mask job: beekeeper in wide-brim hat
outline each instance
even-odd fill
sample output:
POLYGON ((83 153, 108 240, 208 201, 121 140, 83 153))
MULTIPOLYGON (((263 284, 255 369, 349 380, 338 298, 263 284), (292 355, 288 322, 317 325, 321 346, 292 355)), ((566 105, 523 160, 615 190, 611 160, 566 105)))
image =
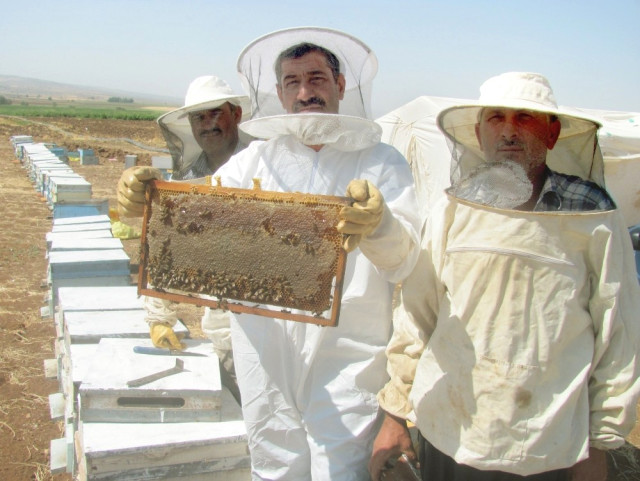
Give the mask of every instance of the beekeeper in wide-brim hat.
POLYGON ((578 176, 604 186, 604 171, 602 155, 597 142, 597 131, 601 125, 600 121, 568 108, 558 106, 552 89, 547 79, 538 73, 522 72, 509 72, 490 78, 481 85, 479 101, 450 107, 441 111, 437 118, 437 125, 452 144, 454 157, 452 161, 452 183, 459 179, 459 175, 469 172, 485 161, 476 133, 476 129, 482 110, 486 108, 506 108, 544 113, 558 118, 561 123, 561 130, 556 146, 547 153, 547 165, 554 171, 578 176))
MULTIPOLYGON (((390 381, 377 397, 384 411, 412 421, 426 440, 426 479, 448 479, 444 473, 461 472, 450 461, 463 465, 467 479, 477 479, 476 472, 501 471, 500 479, 562 479, 559 472, 589 458, 597 460, 596 450, 617 449, 634 426, 639 392, 640 296, 629 235, 619 211, 594 184, 548 172, 545 180, 557 182, 545 191, 550 195, 563 180, 563 193, 577 194, 578 202, 563 202, 521 207, 535 192, 527 188, 524 154, 512 162, 505 154, 499 160, 484 158, 474 131, 483 108, 516 109, 511 112, 497 110, 495 131, 481 138, 515 145, 516 151, 541 153, 550 146, 545 159, 551 170, 569 167, 570 158, 585 160, 583 178, 594 178, 599 155, 596 134, 598 122, 557 106, 547 80, 538 74, 513 72, 495 77, 483 84, 479 101, 442 110, 437 123, 464 160, 468 154, 483 163, 452 187, 431 208, 423 231, 420 256, 410 275, 402 281, 402 301, 394 313, 394 333, 387 347, 390 381), (539 112, 559 117, 561 125, 545 126, 539 112), (517 123, 521 110, 539 113, 517 123), (519 148, 534 137, 539 149, 519 148), (517 168, 525 174, 519 183, 517 168)), ((533 162, 534 177, 539 171, 541 156, 533 162)), ((491 122, 492 110, 481 116, 483 121, 491 122)), ((545 184, 535 198, 543 201, 545 184)))
POLYGON ((372 50, 360 40, 341 31, 319 27, 297 27, 272 32, 257 39, 244 48, 238 57, 237 67, 244 89, 250 94, 252 114, 251 120, 243 123, 240 128, 252 136, 267 139, 283 135, 294 135, 307 145, 330 144, 341 150, 357 150, 379 143, 382 129, 372 120, 370 104, 372 82, 378 70, 378 61, 372 50), (340 102, 339 113, 287 113, 279 100, 277 88, 280 79, 276 79, 275 66, 280 54, 285 50, 301 43, 310 43, 329 50, 339 59, 341 73, 345 79, 344 97, 340 102))
MULTIPOLYGON (((187 90, 183 106, 160 116, 157 120, 174 161, 174 173, 186 172, 202 153, 202 149, 194 138, 189 120, 189 113, 215 109, 228 102, 242 108, 242 119, 250 118, 250 104, 248 96, 236 94, 224 80, 212 75, 198 77, 191 82, 187 90)), ((251 139, 239 139, 246 144, 251 139)))

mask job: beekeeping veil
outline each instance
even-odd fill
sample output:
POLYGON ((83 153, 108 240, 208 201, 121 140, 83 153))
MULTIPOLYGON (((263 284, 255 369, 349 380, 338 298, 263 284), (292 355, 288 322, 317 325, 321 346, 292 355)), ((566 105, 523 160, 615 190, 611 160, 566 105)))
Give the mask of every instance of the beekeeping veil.
POLYGON ((340 31, 316 27, 298 27, 270 33, 250 43, 240 54, 237 67, 244 89, 250 95, 252 115, 251 119, 241 124, 241 129, 252 136, 265 139, 286 135, 293 135, 306 145, 331 144, 334 148, 345 151, 359 150, 376 144, 380 141, 381 129, 372 119, 370 104, 372 81, 377 72, 377 58, 370 48, 359 40, 340 31), (277 58, 285 50, 301 43, 310 43, 329 50, 339 59, 340 73, 344 75, 346 83, 344 97, 340 102, 339 114, 319 113, 305 113, 287 114, 278 97, 276 86, 278 82, 274 69, 277 58))
POLYGON ((536 73, 510 72, 489 79, 480 87, 480 99, 475 103, 450 107, 440 112, 437 121, 439 128, 446 136, 452 152, 450 194, 496 207, 513 208, 526 202, 531 197, 532 187, 523 168, 518 164, 510 162, 487 162, 477 139, 475 128, 483 109, 492 107, 534 111, 558 117, 561 123, 560 135, 555 147, 547 152, 546 164, 553 171, 577 176, 594 182, 604 188, 604 173, 603 160, 597 139, 598 121, 573 112, 568 109, 558 107, 552 90, 547 79, 536 73))
MULTIPOLYGON (((243 120, 250 117, 250 104, 247 95, 236 95, 227 83, 215 76, 199 76, 191 82, 186 93, 184 106, 160 116, 157 120, 172 157, 174 165, 174 178, 179 178, 186 173, 202 153, 202 149, 194 138, 189 120, 189 113, 217 108, 227 102, 242 107, 243 111, 243 120)), ((247 143, 251 139, 239 139, 247 143)))

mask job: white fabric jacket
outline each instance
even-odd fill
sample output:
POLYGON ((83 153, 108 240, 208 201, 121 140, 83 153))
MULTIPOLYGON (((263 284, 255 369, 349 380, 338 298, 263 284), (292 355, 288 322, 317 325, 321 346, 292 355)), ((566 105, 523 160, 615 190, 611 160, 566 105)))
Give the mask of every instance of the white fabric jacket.
POLYGON ((391 334, 391 303, 394 284, 410 273, 417 257, 419 217, 409 164, 394 148, 383 143, 357 152, 342 152, 326 144, 318 153, 289 135, 272 140, 253 142, 242 152, 235 156, 217 172, 224 187, 252 188, 254 178, 260 178, 262 190, 344 196, 349 182, 354 179, 368 179, 381 191, 387 207, 380 225, 371 235, 362 239, 359 248, 348 254, 339 322, 336 328, 245 314, 232 315, 231 328, 238 379, 242 398, 244 419, 247 426, 254 479, 330 480, 370 480, 367 468, 379 408, 374 394, 386 383, 384 350, 391 334))
POLYGON ((437 203, 427 224, 416 269, 403 283, 402 305, 394 315, 394 334, 387 350, 390 381, 378 395, 381 406, 390 413, 413 420, 427 440, 458 462, 480 469, 499 470, 524 475, 572 466, 587 456, 589 445, 601 449, 618 448, 633 427, 639 391, 640 297, 629 236, 618 211, 549 213, 500 210, 464 202, 449 196, 437 203))

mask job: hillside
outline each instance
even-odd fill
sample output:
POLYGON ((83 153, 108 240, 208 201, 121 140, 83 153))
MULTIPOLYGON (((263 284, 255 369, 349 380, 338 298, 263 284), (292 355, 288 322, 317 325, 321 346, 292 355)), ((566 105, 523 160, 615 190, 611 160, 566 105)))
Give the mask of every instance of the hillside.
POLYGON ((0 74, 0 94, 10 99, 39 98, 46 99, 50 97, 55 100, 92 100, 104 102, 111 97, 121 97, 132 98, 138 103, 156 104, 179 107, 183 100, 170 97, 153 95, 148 93, 132 92, 115 89, 107 89, 99 87, 83 86, 61 83, 38 79, 0 74))

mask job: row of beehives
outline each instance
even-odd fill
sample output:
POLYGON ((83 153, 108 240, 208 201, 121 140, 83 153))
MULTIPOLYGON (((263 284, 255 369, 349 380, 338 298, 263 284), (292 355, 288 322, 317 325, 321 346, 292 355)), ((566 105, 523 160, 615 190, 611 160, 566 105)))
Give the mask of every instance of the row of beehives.
MULTIPOLYGON (((106 199, 92 200, 91 184, 78 174, 73 171, 68 162, 68 151, 64 148, 52 143, 33 142, 32 136, 18 135, 10 137, 16 155, 25 169, 37 192, 45 199, 52 210, 55 218, 68 215, 70 209, 74 209, 73 215, 80 215, 98 212, 106 214, 108 210, 108 203, 106 199)), ((95 158, 91 150, 91 159, 95 158)))
MULTIPOLYGON (((209 341, 187 339, 188 350, 203 355, 190 357, 140 354, 133 351, 135 346, 152 347, 142 305, 135 286, 131 285, 130 262, 119 239, 113 237, 108 215, 100 213, 101 205, 80 198, 52 201, 53 225, 46 238, 48 263, 47 282, 49 289, 42 315, 52 318, 56 326, 55 359, 45 361, 45 374, 59 381, 60 392, 49 396, 52 419, 63 421, 65 436, 51 441, 51 473, 70 472, 79 480, 142 480, 173 479, 181 481, 208 479, 242 480, 250 478, 245 429, 238 404, 221 384, 218 363, 209 341), (182 366, 180 371, 160 379, 159 374, 175 368, 179 358, 182 366), (63 203, 67 210, 55 209, 63 203)), ((46 156, 45 151, 32 142, 22 142, 23 163, 37 190, 44 196, 31 172, 40 160, 34 152, 46 156)), ((175 330, 188 334, 187 328, 180 322, 175 330)))

